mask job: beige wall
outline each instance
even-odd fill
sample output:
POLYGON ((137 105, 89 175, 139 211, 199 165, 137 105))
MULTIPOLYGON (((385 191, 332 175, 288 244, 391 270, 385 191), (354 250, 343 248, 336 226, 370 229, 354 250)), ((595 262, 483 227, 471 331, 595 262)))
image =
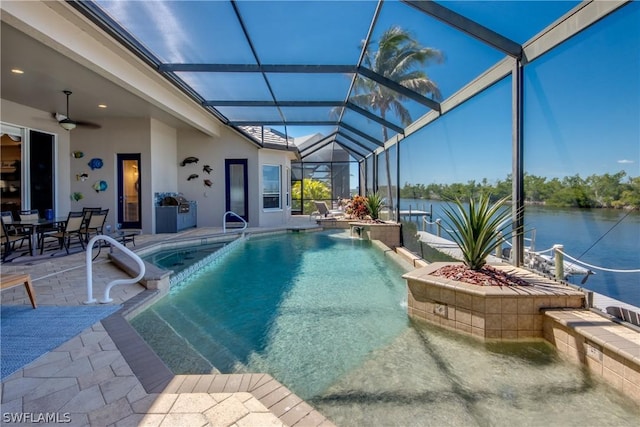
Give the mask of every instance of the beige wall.
MULTIPOLYGON (((151 214, 149 232, 155 232, 155 205, 154 194, 157 192, 178 192, 178 186, 177 161, 178 157, 177 150, 177 130, 155 119, 151 119, 150 169, 150 181, 151 187, 149 195, 151 204, 148 210, 151 214)), ((142 218, 146 218, 145 211, 142 218)))
POLYGON ((141 167, 142 229, 144 233, 155 233, 155 207, 154 192, 181 192, 186 199, 198 202, 198 227, 221 227, 225 206, 225 159, 247 159, 248 177, 248 206, 250 226, 268 226, 284 224, 290 216, 290 207, 286 207, 285 201, 287 184, 286 171, 290 164, 291 152, 261 149, 229 128, 222 128, 220 137, 211 137, 197 130, 176 129, 154 119, 102 119, 100 130, 79 127, 69 132, 62 130, 48 112, 38 111, 2 99, 2 123, 39 130, 57 135, 56 178, 56 212, 64 214, 71 210, 80 210, 84 207, 101 207, 111 209, 106 222, 114 227, 117 222, 117 153, 141 154, 141 167), (282 165, 283 210, 267 211, 262 210, 261 185, 263 164, 282 165), (103 168, 91 170, 88 164, 93 157, 103 159, 103 168), (97 192, 91 187, 100 180, 107 181, 107 191, 97 192), (183 159, 190 156, 198 157, 198 163, 179 166, 183 159), (70 201, 70 195, 75 192, 81 192, 85 198, 79 201, 70 201), (75 158, 70 154, 75 151, 81 151, 85 155, 81 158, 75 158), (90 175, 84 182, 75 178, 83 173, 90 175), (212 168, 210 175, 203 171, 204 164, 212 168), (213 182, 211 187, 204 186, 204 178, 213 182), (198 174, 198 179, 187 180, 190 174, 198 174))
POLYGON ((70 157, 69 153, 70 141, 70 133, 60 128, 56 121, 52 118, 50 113, 38 110, 14 103, 4 99, 0 99, 0 121, 5 124, 34 130, 55 135, 56 153, 56 179, 54 185, 56 196, 56 205, 54 208, 57 213, 67 213, 70 209, 70 176, 67 172, 70 167, 70 157))
POLYGON ((83 158, 71 158, 71 166, 70 170, 71 182, 70 194, 74 192, 82 192, 85 198, 77 202, 72 202, 72 210, 80 210, 84 207, 101 207, 110 209, 106 223, 115 227, 117 220, 117 154, 141 154, 141 185, 140 189, 142 201, 142 229, 144 233, 151 233, 153 229, 153 198, 151 192, 151 162, 150 147, 151 133, 149 119, 102 119, 100 129, 90 129, 79 127, 71 131, 71 139, 70 152, 81 151, 85 154, 83 158), (96 182, 102 180, 106 181, 108 185, 107 191, 97 193, 92 187, 96 182), (103 168, 91 170, 88 164, 92 158, 99 158, 103 160, 103 168), (76 174, 88 173, 89 177, 85 182, 76 180, 76 174))
POLYGON ((282 224, 287 222, 291 214, 291 207, 287 205, 286 195, 288 186, 287 179, 287 168, 290 168, 291 161, 288 157, 286 152, 266 149, 259 150, 258 185, 260 193, 259 199, 260 215, 260 226, 273 226, 282 224), (262 165, 281 166, 281 203, 282 209, 270 209, 266 210, 263 208, 262 193, 263 184, 262 181, 262 165))
POLYGON ((178 131, 178 189, 189 200, 194 200, 198 202, 198 227, 222 227, 222 216, 225 211, 225 159, 247 159, 249 201, 248 199, 249 222, 251 226, 259 226, 258 185, 258 148, 253 144, 231 130, 223 128, 220 138, 213 138, 196 131, 178 131), (199 159, 198 163, 187 164, 184 168, 179 164, 187 157, 195 157, 199 159), (203 171, 203 165, 209 165, 212 169, 210 175, 203 171), (213 183, 211 187, 204 186, 203 179, 208 179, 213 183), (200 175, 196 179, 190 181, 186 179, 192 174, 200 175))

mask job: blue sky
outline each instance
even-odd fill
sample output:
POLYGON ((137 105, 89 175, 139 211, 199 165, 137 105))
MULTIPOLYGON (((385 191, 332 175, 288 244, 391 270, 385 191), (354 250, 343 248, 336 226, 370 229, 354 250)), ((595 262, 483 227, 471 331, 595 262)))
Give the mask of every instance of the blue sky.
MULTIPOLYGON (((577 174, 585 177, 591 174, 614 173, 624 169, 631 176, 640 176, 640 3, 634 2, 583 33, 525 67, 525 165, 527 172, 551 178, 577 174)), ((405 150, 409 157, 403 168, 413 182, 465 182, 472 179, 504 179, 511 169, 511 120, 510 82, 507 78, 464 106, 456 109, 413 137, 405 150)), ((370 1, 240 1, 236 4, 262 64, 354 64, 359 55, 359 46, 366 34, 377 3, 370 1)), ((99 3, 164 62, 256 63, 228 1, 167 2, 133 1, 100 1, 99 3)), ((503 54, 464 34, 397 1, 385 1, 374 30, 372 40, 394 24, 408 29, 422 45, 440 50, 446 59, 443 63, 429 65, 426 72, 446 98, 503 58, 503 54)), ((520 43, 527 41, 578 3, 574 1, 449 1, 442 4, 520 43)), ((268 100, 270 95, 264 80, 260 75, 209 75, 201 73, 180 73, 181 77, 210 99, 268 100)), ((330 76, 272 75, 270 85, 280 99, 323 99, 339 96, 329 90, 330 76)), ((297 136, 330 130, 319 127, 288 127, 289 135, 297 136)), ((236 108, 224 111, 245 118, 259 112, 236 108)), ((424 106, 410 105, 414 120, 428 111, 424 106)), ((273 117, 275 112, 262 109, 260 117, 273 117)), ((367 130, 380 133, 379 125, 369 123, 367 130)), ((351 76, 337 76, 349 83, 351 76)), ((318 109, 319 115, 326 114, 326 109, 318 109)))

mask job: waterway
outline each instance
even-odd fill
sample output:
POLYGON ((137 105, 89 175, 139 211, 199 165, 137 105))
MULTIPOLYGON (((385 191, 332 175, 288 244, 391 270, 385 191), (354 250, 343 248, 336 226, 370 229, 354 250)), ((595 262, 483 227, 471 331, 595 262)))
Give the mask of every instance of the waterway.
MULTIPOLYGON (((564 244, 564 252, 582 262, 598 267, 617 270, 625 270, 640 269, 640 212, 609 209, 556 208, 537 206, 527 206, 525 210, 525 221, 526 237, 530 237, 535 229, 534 251, 543 251, 550 248, 555 244, 564 244)), ((640 273, 618 273, 592 269, 597 274, 589 276, 583 287, 627 303, 640 307, 640 273)), ((438 201, 401 199, 401 209, 433 210, 433 219, 444 218, 442 209, 446 204, 438 201)), ((580 283, 584 276, 577 276, 570 279, 571 283, 580 283)))

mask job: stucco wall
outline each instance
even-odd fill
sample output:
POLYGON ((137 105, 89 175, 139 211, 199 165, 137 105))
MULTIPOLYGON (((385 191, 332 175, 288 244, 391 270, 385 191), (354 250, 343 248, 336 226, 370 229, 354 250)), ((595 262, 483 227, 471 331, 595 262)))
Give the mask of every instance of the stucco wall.
POLYGON ((149 119, 140 119, 105 119, 100 122, 102 127, 96 130, 79 127, 72 131, 70 152, 80 151, 84 152, 84 157, 77 159, 72 157, 70 170, 71 182, 71 193, 78 191, 83 193, 84 198, 77 202, 72 202, 72 210, 80 210, 84 207, 102 207, 110 210, 106 223, 115 227, 117 220, 117 154, 141 154, 140 172, 141 176, 142 229, 145 234, 153 232, 152 222, 153 214, 153 198, 151 192, 151 161, 150 144, 151 136, 149 119), (91 170, 88 164, 92 158, 99 158, 103 160, 103 168, 91 170), (96 182, 102 180, 107 181, 108 187, 106 191, 96 192, 92 187, 96 182), (88 173, 89 177, 85 182, 76 180, 76 174, 88 173))
POLYGON ((287 181, 287 168, 290 168, 290 161, 286 152, 266 149, 261 149, 259 153, 258 182, 258 186, 260 190, 260 195, 258 201, 260 209, 260 226, 271 226, 280 225, 287 222, 291 213, 291 207, 287 205, 287 189, 289 185, 287 181), (263 182, 262 169, 263 165, 281 166, 281 209, 269 209, 265 210, 263 206, 262 194, 263 182))
MULTIPOLYGON (((154 193, 159 192, 178 192, 178 187, 177 166, 178 162, 177 145, 177 130, 155 119, 151 119, 150 171, 151 181, 150 179, 151 189, 149 196, 151 197, 150 216, 151 232, 155 232, 155 206, 154 193)), ((147 217, 143 212, 143 217, 147 217)))
POLYGON ((194 200, 198 202, 198 227, 222 227, 222 216, 225 211, 225 159, 247 159, 248 185, 248 204, 249 224, 256 227, 259 223, 259 209, 258 200, 259 196, 258 181, 258 148, 244 138, 232 131, 226 128, 222 130, 220 138, 213 138, 194 130, 179 130, 178 134, 178 189, 188 200, 194 200), (195 157, 199 159, 197 163, 188 164, 183 167, 179 165, 187 157, 195 157), (213 171, 209 174, 203 171, 203 165, 209 165, 213 171), (203 179, 209 179, 212 183, 211 187, 204 186, 203 179), (188 181, 187 178, 192 174, 197 174, 198 178, 188 181))

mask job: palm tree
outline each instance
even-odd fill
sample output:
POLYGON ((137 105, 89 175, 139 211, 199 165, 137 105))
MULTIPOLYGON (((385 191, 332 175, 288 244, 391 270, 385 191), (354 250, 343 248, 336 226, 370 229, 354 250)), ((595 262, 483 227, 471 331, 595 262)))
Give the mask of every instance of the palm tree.
MULTIPOLYGON (((440 51, 432 48, 421 46, 412 36, 409 32, 397 26, 393 26, 384 32, 377 44, 379 49, 371 50, 371 42, 367 48, 363 61, 363 65, 376 73, 389 79, 413 91, 423 95, 431 94, 433 99, 439 100, 441 95, 437 85, 425 74, 424 67, 431 61, 441 62, 443 57, 440 51)), ((369 79, 358 76, 354 85, 354 94, 349 100, 360 107, 378 112, 381 118, 385 119, 389 111, 393 112, 400 120, 403 126, 409 125, 413 121, 409 112, 403 104, 407 97, 369 79)), ((387 198, 393 207, 389 158, 389 152, 385 149, 385 157, 387 181, 387 198)), ((383 142, 388 140, 388 131, 383 125, 383 142)))

